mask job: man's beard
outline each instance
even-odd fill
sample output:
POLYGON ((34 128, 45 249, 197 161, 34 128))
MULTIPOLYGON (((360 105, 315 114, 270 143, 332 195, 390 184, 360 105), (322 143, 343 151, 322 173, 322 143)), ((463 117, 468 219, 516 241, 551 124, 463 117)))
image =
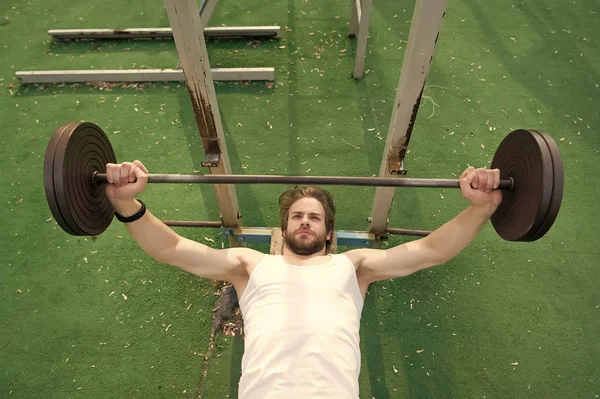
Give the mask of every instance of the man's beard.
MULTIPOLYGON (((297 232, 290 232, 292 233, 286 231, 284 235, 285 243, 290 250, 294 253, 298 255, 311 255, 320 251, 326 246, 326 238, 323 236, 317 234, 313 235, 309 238, 303 238, 296 235, 300 230, 295 231, 297 232)), ((313 233, 312 231, 309 233, 313 233)))

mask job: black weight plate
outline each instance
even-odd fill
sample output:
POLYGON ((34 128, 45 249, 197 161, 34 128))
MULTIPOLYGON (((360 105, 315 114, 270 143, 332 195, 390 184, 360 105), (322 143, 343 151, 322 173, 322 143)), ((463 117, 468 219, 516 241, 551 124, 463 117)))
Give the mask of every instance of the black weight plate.
POLYGON ((73 123, 68 123, 57 128, 53 134, 49 142, 45 153, 44 162, 44 168, 43 172, 44 178, 44 187, 48 205, 55 220, 63 230, 72 235, 77 235, 67 222, 61 213, 56 195, 54 183, 54 167, 56 150, 61 137, 67 131, 71 131, 73 123))
POLYGON ((114 215, 114 211, 105 192, 104 185, 92 185, 93 172, 106 173, 106 163, 116 163, 116 157, 108 139, 105 134, 97 125, 90 123, 77 123, 69 126, 68 130, 64 132, 58 143, 54 163, 54 181, 55 193, 60 211, 71 230, 77 235, 97 235, 103 232, 110 224, 114 215))
POLYGON ((545 141, 548 147, 552 161, 553 169, 553 188, 547 213, 541 226, 532 239, 536 240, 544 236, 552 226, 559 212, 562 200, 564 187, 564 167, 561 155, 558 146, 552 137, 548 134, 542 131, 536 130, 535 132, 539 134, 545 141))
POLYGON ((111 223, 114 212, 105 193, 105 185, 92 185, 92 177, 95 171, 103 174, 106 170, 105 166, 107 162, 115 162, 111 147, 106 145, 107 139, 103 132, 87 128, 78 131, 76 135, 72 135, 67 152, 74 155, 68 158, 67 167, 75 170, 70 188, 75 219, 79 226, 85 226, 84 231, 89 235, 97 235, 104 231, 111 223))
POLYGON ((526 130, 515 130, 505 137, 497 149, 491 164, 491 168, 498 168, 500 172, 500 179, 514 179, 514 190, 502 190, 503 200, 491 219, 493 225, 498 234, 507 241, 532 241, 544 220, 549 206, 552 194, 553 174, 552 162, 548 146, 539 134, 526 130))

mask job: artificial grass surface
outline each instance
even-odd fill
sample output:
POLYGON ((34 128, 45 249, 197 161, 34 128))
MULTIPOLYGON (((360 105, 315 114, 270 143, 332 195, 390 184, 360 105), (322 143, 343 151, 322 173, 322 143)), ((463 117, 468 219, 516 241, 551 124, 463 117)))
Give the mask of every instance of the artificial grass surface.
MULTIPOLYGON (((449 3, 405 164, 411 177, 457 177, 467 165, 488 165, 499 142, 511 130, 522 127, 544 129, 558 141, 565 165, 565 191, 561 211, 550 233, 535 243, 502 242, 489 224, 467 250, 446 264, 402 279, 377 283, 369 289, 361 330, 362 355, 361 398, 489 397, 566 398, 595 397, 600 394, 599 327, 597 204, 598 112, 600 73, 598 5, 591 1, 532 4, 464 1, 449 3)), ((160 83, 108 88, 86 85, 20 86, 13 77, 16 70, 55 69, 174 68, 178 63, 173 41, 50 43, 46 31, 53 28, 164 27, 169 25, 161 1, 132 5, 116 1, 75 3, 6 1, 0 4, 0 104, 3 135, 0 139, 1 224, 0 255, 0 397, 192 397, 219 398, 236 396, 243 342, 219 335, 204 379, 202 357, 208 347, 215 285, 154 261, 140 251, 117 221, 98 238, 68 236, 51 221, 42 185, 42 160, 52 130, 67 121, 82 120, 96 122, 108 133, 119 161, 139 159, 154 173, 189 173, 202 170, 203 153, 185 84, 160 83)), ((212 67, 275 66, 277 77, 272 88, 262 83, 217 83, 216 88, 233 173, 260 174, 265 173, 369 176, 378 172, 412 15, 413 2, 374 2, 364 80, 352 79, 355 42, 347 37, 351 1, 266 2, 220 3, 210 25, 282 25, 281 40, 207 42, 212 67)), ((397 190, 389 222, 392 227, 433 229, 450 219, 467 205, 456 190, 397 190)), ((142 198, 154 214, 165 219, 218 220, 219 211, 211 188, 187 185, 149 186, 142 198)), ((277 198, 283 186, 237 186, 245 226, 277 226, 277 198)), ((332 187, 338 206, 337 229, 366 230, 374 188, 332 187)), ((180 234, 218 248, 225 242, 216 231, 178 228, 180 234)), ((394 237, 389 246, 412 239, 394 237)))

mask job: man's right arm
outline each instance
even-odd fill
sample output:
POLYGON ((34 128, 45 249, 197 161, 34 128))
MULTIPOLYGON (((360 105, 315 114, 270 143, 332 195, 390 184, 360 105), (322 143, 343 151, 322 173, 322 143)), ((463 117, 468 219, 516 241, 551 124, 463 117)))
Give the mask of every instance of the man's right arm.
MULTIPOLYGON (((175 266, 201 277, 218 280, 229 281, 234 283, 247 277, 246 268, 247 263, 254 257, 254 252, 259 253, 247 248, 216 249, 188 239, 179 235, 157 218, 147 209, 144 216, 133 222, 124 225, 143 251, 157 261, 175 266)), ((141 205, 136 199, 112 203, 116 212, 125 217, 133 215, 140 210, 141 205)))
MULTIPOLYGON (((204 278, 229 281, 233 283, 243 282, 247 277, 246 266, 251 262, 257 262, 260 258, 261 253, 247 248, 215 249, 180 236, 152 214, 148 209, 141 218, 125 225, 130 234, 144 251, 157 261, 175 266, 204 278)), ((108 183, 106 187, 106 193, 116 212, 123 217, 133 216, 141 209, 141 203, 134 198, 143 192, 148 180, 148 170, 139 160, 117 164, 108 163, 106 171, 108 183)))

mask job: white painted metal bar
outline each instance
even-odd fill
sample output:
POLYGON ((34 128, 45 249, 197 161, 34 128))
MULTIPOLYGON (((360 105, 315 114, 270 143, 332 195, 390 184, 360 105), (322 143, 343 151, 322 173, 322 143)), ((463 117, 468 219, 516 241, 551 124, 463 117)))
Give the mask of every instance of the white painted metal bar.
MULTIPOLYGON (((165 82, 174 81, 181 82, 185 81, 183 70, 179 69, 134 69, 130 70, 65 70, 43 71, 19 71, 14 75, 24 83, 46 83, 79 82, 83 83, 88 82, 147 82, 160 81, 165 82)), ((211 71, 213 75, 213 80, 218 81, 233 81, 237 80, 250 81, 258 80, 275 81, 275 72, 274 68, 213 68, 211 71)))
POLYGON ((204 0, 200 7, 200 11, 201 25, 202 27, 206 27, 208 24, 217 3, 217 0, 204 0))
MULTIPOLYGON (((217 164, 209 168, 211 174, 232 174, 221 118, 205 43, 202 36, 197 33, 201 31, 200 15, 197 11, 197 6, 194 0, 165 0, 165 5, 181 65, 183 69, 195 116, 206 154, 216 149, 219 158, 217 164)), ((221 184, 214 187, 224 226, 229 227, 239 227, 241 223, 241 216, 235 186, 221 184)), ((231 246, 239 245, 233 237, 230 241, 231 246)))
MULTIPOLYGON (((389 161, 398 161, 401 151, 406 149, 411 135, 425 82, 427 77, 447 5, 447 0, 417 0, 415 7, 405 54, 401 71, 386 142, 379 173, 379 177, 391 177, 389 161)), ((378 187, 375 193, 372 208, 369 231, 376 233, 384 232, 386 228, 388 217, 396 188, 386 187, 378 187)))
POLYGON ((355 57, 354 78, 358 79, 363 77, 364 69, 364 65, 366 54, 367 43, 372 6, 372 0, 361 0, 361 3, 357 10, 359 22, 358 33, 358 38, 355 57))

